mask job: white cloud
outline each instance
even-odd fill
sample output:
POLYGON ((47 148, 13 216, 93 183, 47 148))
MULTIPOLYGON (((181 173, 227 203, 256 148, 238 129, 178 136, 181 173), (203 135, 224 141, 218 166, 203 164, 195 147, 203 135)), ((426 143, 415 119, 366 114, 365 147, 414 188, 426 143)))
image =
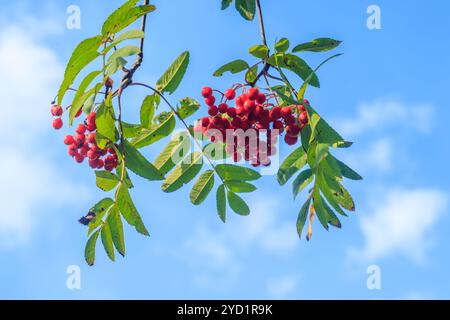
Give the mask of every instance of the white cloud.
POLYGON ((298 281, 297 276, 286 275, 279 278, 268 280, 267 285, 267 291, 270 298, 275 299, 285 299, 290 297, 297 291, 298 281))
MULTIPOLYGON (((48 154, 49 147, 46 135, 51 127, 50 104, 62 73, 63 68, 54 51, 40 43, 24 26, 12 25, 3 25, 0 34, 0 60, 2 64, 0 71, 0 95, 2 99, 2 106, 0 110, 0 166, 2 170, 2 182, 0 186, 0 247, 6 248, 26 244, 30 238, 34 226, 45 217, 47 212, 64 202, 69 202, 75 193, 81 191, 67 181, 63 174, 57 170, 58 165, 48 154)), ((60 151, 65 152, 62 144, 60 151)))
MULTIPOLYGON (((261 195, 249 201, 252 212, 250 216, 243 218, 235 217, 218 231, 201 224, 191 238, 185 241, 183 249, 176 252, 188 252, 189 254, 177 257, 198 270, 199 274, 196 278, 196 284, 214 290, 217 285, 216 272, 220 274, 219 278, 227 285, 236 280, 244 266, 242 262, 250 252, 254 253, 256 249, 266 254, 281 257, 287 257, 298 248, 299 242, 294 225, 285 221, 278 215, 282 212, 280 200, 273 197, 261 195)), ((287 287, 285 280, 283 287, 287 287)), ((228 215, 233 215, 229 210, 228 215)), ((285 288, 286 294, 289 288, 285 288)))
POLYGON ((366 148, 362 151, 356 152, 351 152, 348 154, 343 155, 343 158, 350 166, 359 170, 364 169, 364 172, 375 170, 378 172, 387 172, 391 170, 393 166, 394 162, 394 143, 391 138, 384 137, 370 142, 366 148))
POLYGON ((373 199, 374 209, 370 214, 361 213, 360 226, 366 243, 362 249, 352 249, 350 253, 355 258, 370 262, 398 253, 403 254, 417 263, 423 263, 426 257, 426 253, 433 241, 432 230, 448 208, 448 200, 447 195, 438 190, 420 189, 413 190, 399 189, 395 190, 386 190, 384 197, 373 199))
POLYGON ((429 133, 432 128, 432 124, 434 115, 434 107, 426 103, 414 103, 410 105, 398 100, 390 99, 379 99, 373 102, 360 104, 357 109, 357 115, 353 118, 346 118, 336 121, 339 131, 345 136, 352 137, 357 136, 370 131, 379 131, 391 127, 397 130, 402 127, 409 128, 422 133, 429 133))

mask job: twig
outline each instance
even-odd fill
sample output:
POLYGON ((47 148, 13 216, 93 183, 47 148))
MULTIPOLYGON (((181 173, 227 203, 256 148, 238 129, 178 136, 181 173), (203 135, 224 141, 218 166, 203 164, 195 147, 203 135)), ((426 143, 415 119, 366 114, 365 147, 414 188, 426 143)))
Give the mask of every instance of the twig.
MULTIPOLYGON (((267 41, 265 28, 262 10, 260 0, 256 0, 257 10, 261 36, 262 41, 263 45, 267 46, 267 41)), ((267 60, 266 58, 264 61, 264 66, 260 73, 257 76, 253 82, 247 83, 251 86, 254 87, 259 80, 264 75, 269 71, 271 66, 270 65, 267 60)))

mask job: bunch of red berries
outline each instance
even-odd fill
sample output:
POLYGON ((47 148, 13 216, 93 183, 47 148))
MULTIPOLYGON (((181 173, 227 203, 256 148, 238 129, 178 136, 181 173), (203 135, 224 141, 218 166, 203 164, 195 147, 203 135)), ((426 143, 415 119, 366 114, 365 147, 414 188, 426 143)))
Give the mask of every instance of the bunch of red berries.
POLYGON ((299 135, 308 122, 308 116, 304 105, 279 107, 277 96, 271 92, 265 93, 256 88, 247 89, 244 85, 236 85, 222 93, 209 87, 202 88, 202 94, 208 107, 209 117, 203 117, 194 129, 198 132, 202 132, 205 136, 210 137, 212 142, 217 142, 217 135, 209 133, 219 131, 222 135, 221 143, 226 141, 226 150, 228 154, 232 155, 235 162, 239 162, 243 158, 254 166, 265 165, 270 165, 269 157, 276 154, 275 145, 278 141, 278 135, 285 133, 284 141, 289 145, 297 144, 299 135), (228 133, 236 132, 239 128, 244 131, 255 130, 257 142, 252 144, 246 138, 244 143, 238 143, 243 139, 235 139, 234 143, 229 143, 228 133), (221 95, 221 101, 217 104, 215 92, 221 95), (241 95, 237 95, 237 90, 241 90, 241 95), (267 136, 261 138, 261 132, 267 136))
MULTIPOLYGON (((83 163, 87 157, 89 165, 92 169, 104 169, 112 172, 118 165, 118 158, 114 148, 101 149, 97 144, 96 139, 96 112, 90 112, 84 122, 76 127, 75 135, 67 135, 64 139, 64 143, 68 148, 68 154, 78 163, 83 163)), ((53 120, 53 127, 57 130, 61 129, 63 125, 61 117, 63 113, 63 109, 59 106, 53 106, 51 109, 52 116, 58 117, 53 120)), ((82 113, 81 109, 76 116, 78 118, 82 113)))

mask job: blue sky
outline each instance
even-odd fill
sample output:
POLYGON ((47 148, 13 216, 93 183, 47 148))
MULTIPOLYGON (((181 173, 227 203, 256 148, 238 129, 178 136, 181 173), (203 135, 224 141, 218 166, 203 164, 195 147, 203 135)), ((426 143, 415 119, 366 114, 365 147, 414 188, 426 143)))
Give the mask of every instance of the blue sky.
MULTIPOLYGON (((448 3, 423 1, 376 1, 382 12, 382 30, 368 30, 366 9, 373 1, 350 0, 340 1, 262 1, 270 44, 282 36, 298 44, 324 35, 345 41, 338 50, 346 54, 320 70, 322 89, 309 91, 308 98, 323 116, 355 143, 354 147, 337 154, 365 176, 364 182, 347 182, 357 204, 357 213, 344 220, 342 230, 323 231, 316 225, 313 241, 309 243, 296 239, 295 222, 302 198, 293 203, 289 187, 279 188, 274 177, 266 176, 258 183, 259 191, 248 198, 253 216, 246 218, 230 215, 229 223, 224 226, 216 216, 213 196, 199 208, 189 204, 189 188, 172 195, 161 194, 159 184, 136 181, 132 195, 152 234, 149 240, 126 228, 127 257, 111 264, 100 249, 95 268, 86 267, 83 258, 86 231, 75 222, 103 194, 95 188, 93 174, 84 166, 76 166, 66 154, 62 143, 63 133, 50 130, 49 104, 56 91, 71 50, 81 40, 98 32, 102 21, 121 1, 80 1, 41 1, 37 8, 35 2, 23 0, 12 3, 2 0, 0 4, 0 92, 3 102, 0 111, 0 163, 3 170, 0 197, 0 298, 127 299, 201 298, 205 299, 286 298, 290 299, 333 298, 381 299, 448 298, 450 260, 448 250, 450 224, 448 174, 449 100, 446 88, 449 84, 450 63, 446 59, 450 26, 447 21, 448 3), (82 30, 66 30, 66 8, 72 4, 80 6, 82 13, 82 30), (368 290, 366 269, 371 265, 379 265, 381 272, 382 290, 368 290), (81 266, 81 290, 68 290, 66 268, 71 265, 81 266)), ((219 0, 197 0, 193 2, 178 1, 154 1, 159 13, 150 15, 145 63, 138 75, 139 80, 153 84, 175 57, 186 49, 191 50, 191 63, 185 80, 171 100, 189 95, 198 98, 201 86, 210 85, 224 89, 241 79, 235 76, 212 78, 211 73, 225 62, 246 56, 247 48, 259 42, 258 25, 243 21, 233 9, 221 13, 219 0)), ((134 120, 143 91, 134 90, 126 99, 127 119, 134 120)), ((314 66, 327 55, 306 54, 305 58, 314 66)), ((158 144, 146 153, 151 158, 164 145, 158 144)), ((284 147, 281 154, 286 155, 290 150, 284 147)))

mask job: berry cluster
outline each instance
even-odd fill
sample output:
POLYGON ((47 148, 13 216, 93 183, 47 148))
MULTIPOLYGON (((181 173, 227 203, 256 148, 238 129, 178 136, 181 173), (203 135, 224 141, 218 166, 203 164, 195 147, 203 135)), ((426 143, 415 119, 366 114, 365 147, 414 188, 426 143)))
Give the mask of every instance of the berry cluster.
MULTIPOLYGON (((118 158, 114 148, 101 149, 97 144, 96 139, 96 112, 90 112, 84 122, 76 127, 75 135, 67 135, 64 139, 64 143, 68 148, 68 154, 78 163, 82 164, 87 157, 89 165, 92 169, 104 169, 112 172, 118 165, 118 158)), ((60 130, 63 126, 62 116, 63 114, 63 109, 59 106, 54 105, 51 109, 51 114, 56 117, 53 121, 53 129, 60 130)), ((77 114, 76 118, 80 117, 82 113, 81 109, 77 114)))
POLYGON ((222 93, 209 87, 202 88, 202 94, 208 107, 208 116, 201 119, 195 126, 195 131, 202 132, 205 136, 210 137, 212 142, 217 142, 218 138, 216 134, 212 136, 210 132, 220 132, 222 136, 221 142, 226 142, 226 152, 233 156, 233 161, 238 162, 243 158, 254 166, 265 165, 270 165, 269 157, 276 154, 275 145, 278 141, 278 135, 285 133, 284 140, 289 146, 297 143, 299 135, 304 127, 308 124, 308 115, 304 105, 279 107, 276 94, 262 92, 256 88, 247 89, 244 85, 236 85, 222 93), (256 148, 247 140, 242 144, 238 138, 230 144, 227 134, 235 132, 240 129, 246 132, 254 129, 256 138, 256 148), (221 101, 217 104, 215 93, 221 94, 221 101), (267 136, 260 139, 261 132, 267 136), (241 95, 237 94, 237 90, 241 90, 241 95))

